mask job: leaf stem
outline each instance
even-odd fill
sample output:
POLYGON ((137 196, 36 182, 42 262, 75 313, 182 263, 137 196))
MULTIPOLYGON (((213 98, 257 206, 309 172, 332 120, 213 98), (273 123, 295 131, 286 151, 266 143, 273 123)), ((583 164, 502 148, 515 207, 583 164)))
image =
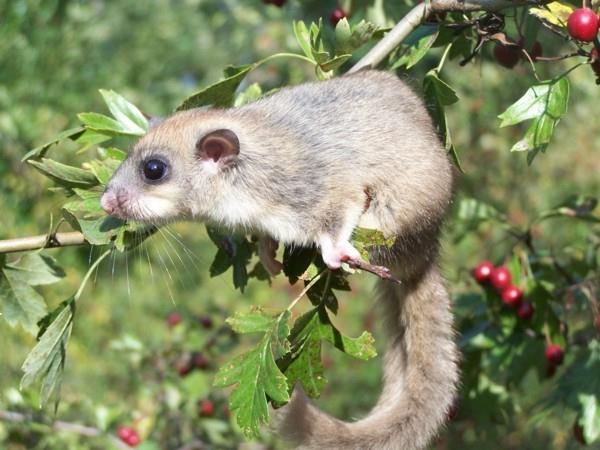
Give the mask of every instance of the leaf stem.
POLYGON ((81 295, 91 275, 94 271, 97 266, 101 263, 103 259, 109 255, 113 250, 112 248, 107 250, 98 257, 90 267, 84 277, 77 291, 74 296, 74 300, 77 301, 81 295))
POLYGON ((441 71, 446 60, 453 43, 451 41, 446 47, 438 65, 436 68, 436 72, 439 74, 441 71))
POLYGON ((317 283, 325 272, 328 271, 330 272, 329 269, 325 269, 322 271, 314 277, 310 281, 296 298, 288 305, 287 310, 290 311, 294 308, 298 301, 317 283))
POLYGON ((316 62, 305 56, 300 54, 292 53, 276 53, 278 54, 271 55, 255 63, 255 68, 265 63, 275 59, 282 58, 294 58, 299 59, 312 64, 312 65, 316 65, 316 62))

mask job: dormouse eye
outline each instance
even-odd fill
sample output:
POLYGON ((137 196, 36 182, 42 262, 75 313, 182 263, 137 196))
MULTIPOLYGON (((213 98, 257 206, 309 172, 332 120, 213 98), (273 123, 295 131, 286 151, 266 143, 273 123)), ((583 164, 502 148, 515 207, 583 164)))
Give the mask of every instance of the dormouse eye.
POLYGON ((143 167, 143 171, 145 178, 151 181, 157 181, 161 179, 166 175, 167 171, 167 164, 161 160, 157 159, 151 159, 144 162, 143 167))

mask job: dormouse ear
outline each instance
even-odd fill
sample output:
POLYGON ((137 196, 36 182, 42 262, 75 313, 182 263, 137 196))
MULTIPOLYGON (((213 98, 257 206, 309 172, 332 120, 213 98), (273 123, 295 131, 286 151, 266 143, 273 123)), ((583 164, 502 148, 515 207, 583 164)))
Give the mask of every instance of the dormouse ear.
POLYGON ((219 129, 209 133, 200 139, 196 144, 197 154, 200 159, 208 162, 221 163, 226 163, 234 159, 239 154, 240 148, 238 137, 233 131, 226 129, 219 129))

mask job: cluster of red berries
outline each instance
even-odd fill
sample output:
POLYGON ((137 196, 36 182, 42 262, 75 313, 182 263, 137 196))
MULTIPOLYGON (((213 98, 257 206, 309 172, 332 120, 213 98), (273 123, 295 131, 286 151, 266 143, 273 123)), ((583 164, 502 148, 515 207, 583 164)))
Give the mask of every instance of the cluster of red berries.
POLYGON ((117 435, 120 440, 126 444, 131 447, 135 447, 141 443, 141 439, 138 433, 134 428, 127 426, 119 426, 117 430, 117 435))
POLYGON ((486 260, 478 264, 473 271, 473 276, 478 283, 482 285, 491 284, 499 294, 502 300, 503 304, 512 309, 515 309, 519 317, 524 320, 530 320, 534 313, 534 307, 529 301, 523 300, 523 293, 521 289, 512 284, 512 278, 508 269, 503 266, 495 267, 491 262, 486 260))

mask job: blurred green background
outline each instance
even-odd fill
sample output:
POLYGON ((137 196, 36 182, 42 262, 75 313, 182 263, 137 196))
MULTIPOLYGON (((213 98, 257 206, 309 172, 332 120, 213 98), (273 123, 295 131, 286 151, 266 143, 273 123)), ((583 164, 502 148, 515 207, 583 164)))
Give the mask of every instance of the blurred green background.
MULTIPOLYGON (((327 17, 337 2, 289 0, 283 9, 255 0, 163 0, 147 1, 3 0, 0 4, 0 206, 0 239, 44 233, 59 213, 60 198, 48 191, 49 181, 19 160, 27 151, 75 124, 78 111, 105 111, 98 88, 114 89, 150 115, 166 115, 190 93, 219 79, 224 66, 249 63, 279 51, 299 51, 291 30, 291 20, 327 17)), ((197 320, 209 315, 217 330, 231 311, 259 303, 275 310, 290 301, 298 290, 279 280, 271 287, 253 280, 244 295, 234 290, 228 276, 212 279, 207 274, 215 249, 207 240, 203 225, 178 223, 171 234, 159 234, 146 244, 146 250, 107 260, 80 301, 66 365, 58 419, 86 423, 111 432, 119 424, 136 422, 141 430, 150 430, 156 420, 171 420, 180 424, 177 434, 143 444, 148 448, 180 448, 195 432, 216 433, 215 448, 233 448, 241 438, 217 422, 197 425, 195 400, 210 397, 222 406, 224 393, 212 392, 210 371, 182 377, 177 374, 177 356, 201 347, 210 333, 197 320), (166 316, 175 310, 183 315, 184 323, 173 329, 166 324, 166 316), (161 418, 156 409, 157 395, 169 399, 162 403, 175 406, 161 418), (151 355, 162 355, 158 369, 151 355)), ((570 193, 598 194, 600 186, 600 135, 595 128, 600 112, 599 92, 589 69, 581 68, 572 73, 570 111, 558 127, 550 149, 529 168, 524 154, 510 154, 510 146, 522 136, 523 128, 498 129, 498 115, 521 95, 534 79, 529 65, 521 64, 511 71, 495 64, 487 47, 481 58, 462 68, 453 60, 443 69, 443 76, 456 90, 462 101, 448 109, 450 126, 465 172, 457 178, 457 195, 477 197, 506 212, 513 224, 524 225, 538 213, 560 202, 570 193)), ((474 449, 575 448, 571 433, 572 418, 548 417, 541 427, 528 422, 526 401, 518 417, 499 417, 485 430, 468 418, 451 424, 433 448, 474 449)), ((328 351, 328 390, 319 403, 329 412, 348 419, 366 413, 378 395, 381 359, 360 363, 328 351)), ((501 260, 512 244, 492 228, 484 228, 457 243, 451 216, 444 245, 444 269, 454 295, 474 287, 467 270, 483 258, 501 260)), ((34 342, 29 335, 0 322, 0 410, 35 410, 36 392, 19 392, 20 366, 34 342)), ((105 438, 82 437, 72 433, 50 433, 0 421, 0 447, 11 449, 103 449, 115 444, 105 438)), ((367 326, 379 337, 371 291, 373 280, 366 275, 353 277, 355 292, 343 297, 337 324, 349 334, 357 335, 367 326)), ((67 271, 67 280, 42 290, 52 308, 74 291, 95 252, 80 248, 51 251, 67 271)), ((245 83, 257 82, 268 88, 315 78, 309 67, 296 60, 276 60, 253 72, 245 83)), ((558 250, 585 235, 585 227, 557 222, 534 230, 547 247, 558 250)), ((430 56, 409 72, 400 74, 418 89, 423 74, 438 62, 430 56)), ((560 52, 562 41, 544 30, 538 37, 547 55, 560 52)), ((538 64, 540 78, 556 75, 569 67, 567 61, 538 64)), ((389 20, 398 20, 409 4, 386 1, 383 6, 389 20)), ((53 157, 73 163, 82 158, 66 145, 53 149, 53 157)), ((232 355, 214 350, 209 356, 214 366, 232 355)), ((365 9, 372 2, 352 2, 357 15, 372 14, 365 9)), ((538 393, 548 388, 533 382, 524 389, 538 393)))

